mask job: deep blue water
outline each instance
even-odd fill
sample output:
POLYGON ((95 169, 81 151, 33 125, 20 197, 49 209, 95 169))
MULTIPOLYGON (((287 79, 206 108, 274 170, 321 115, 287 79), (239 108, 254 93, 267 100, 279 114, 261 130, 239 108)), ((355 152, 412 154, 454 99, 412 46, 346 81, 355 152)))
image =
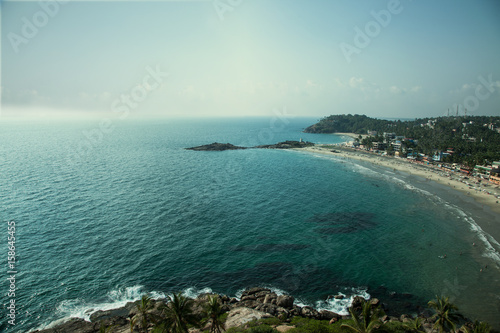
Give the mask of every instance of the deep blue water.
MULTIPOLYGON (((304 134, 302 130, 317 119, 254 119, 176 120, 114 122, 112 132, 97 135, 98 122, 72 123, 0 123, 0 171, 1 219, 7 240, 7 221, 16 221, 17 276, 16 283, 17 324, 14 329, 1 317, 1 331, 24 332, 75 316, 87 318, 92 311, 119 306, 148 292, 157 297, 182 289, 191 295, 207 290, 234 295, 249 286, 262 285, 293 294, 300 302, 338 311, 345 310, 345 304, 324 302, 327 296, 338 293, 381 297, 384 301, 421 304, 440 294, 450 296, 467 315, 499 325, 495 319, 500 310, 499 243, 476 226, 485 221, 499 222, 498 215, 479 209, 465 199, 415 177, 350 161, 302 152, 258 149, 217 152, 188 151, 183 148, 219 141, 248 146, 302 139, 318 143, 338 143, 346 139, 332 135, 304 134)), ((9 300, 6 282, 2 291, 3 312, 9 300)), ((7 254, 6 242, 0 248, 7 254)))

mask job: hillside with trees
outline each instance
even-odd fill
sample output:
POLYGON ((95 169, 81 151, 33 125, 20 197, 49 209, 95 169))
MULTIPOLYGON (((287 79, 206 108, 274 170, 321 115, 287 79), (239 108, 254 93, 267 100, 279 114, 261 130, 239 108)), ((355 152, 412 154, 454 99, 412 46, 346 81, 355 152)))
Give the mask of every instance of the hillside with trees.
POLYGON ((373 134, 362 141, 368 145, 373 142, 383 142, 391 145, 385 133, 393 133, 397 137, 402 137, 403 148, 410 149, 417 153, 421 153, 431 156, 438 152, 450 151, 454 152, 446 157, 446 162, 459 163, 474 165, 500 160, 500 117, 484 116, 474 116, 425 118, 405 121, 397 120, 387 120, 371 118, 364 115, 333 115, 323 118, 317 123, 304 130, 309 133, 333 133, 346 132, 360 134, 373 134))

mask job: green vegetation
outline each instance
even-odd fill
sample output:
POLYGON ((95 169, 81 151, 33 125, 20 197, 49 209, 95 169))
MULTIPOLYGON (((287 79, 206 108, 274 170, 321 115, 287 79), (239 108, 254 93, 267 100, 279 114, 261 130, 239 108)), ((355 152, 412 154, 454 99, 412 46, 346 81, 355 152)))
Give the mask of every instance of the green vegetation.
POLYGON ((135 317, 134 315, 133 322, 135 324, 133 325, 131 320, 131 329, 135 325, 136 321, 140 323, 140 328, 141 332, 147 332, 148 323, 149 323, 151 318, 150 317, 149 313, 153 306, 152 302, 150 297, 146 295, 143 295, 140 301, 137 305, 138 314, 135 317))
POLYGON ((204 314, 206 318, 210 321, 210 333, 221 333, 222 329, 224 329, 224 323, 221 318, 223 314, 221 305, 217 296, 208 296, 208 300, 205 305, 204 314))
POLYGON ((370 302, 364 301, 362 304, 362 310, 360 315, 351 309, 350 310, 353 322, 352 324, 342 324, 341 328, 342 327, 347 329, 355 333, 372 333, 377 331, 383 324, 380 318, 383 314, 382 310, 377 307, 373 308, 370 302))
POLYGON ((306 318, 298 317, 293 317, 291 324, 297 327, 288 331, 290 333, 324 333, 343 332, 344 330, 340 328, 341 323, 339 322, 330 325, 328 321, 322 320, 317 320, 306 318))
POLYGON ((478 164, 483 164, 485 160, 490 161, 500 160, 500 134, 497 130, 500 126, 500 117, 477 116, 426 118, 405 121, 397 120, 385 120, 370 118, 364 115, 347 115, 334 115, 323 118, 317 123, 305 129, 305 132, 314 133, 325 133, 348 132, 360 134, 368 134, 368 131, 376 131, 378 135, 374 135, 359 141, 369 147, 375 142, 389 143, 382 133, 393 133, 397 136, 413 139, 409 141, 404 141, 405 148, 411 148, 414 152, 432 155, 437 151, 445 151, 450 148, 454 151, 450 156, 446 157, 446 162, 467 164, 471 166, 478 164))
MULTIPOLYGON (((390 320, 380 308, 367 301, 361 302, 361 309, 357 311, 350 308, 351 319, 340 319, 331 323, 327 320, 321 320, 296 316, 289 319, 272 317, 251 321, 238 327, 233 327, 225 331, 225 323, 228 313, 224 312, 221 298, 216 295, 208 295, 205 300, 192 300, 179 293, 168 298, 167 304, 159 307, 148 297, 144 296, 137 304, 138 313, 132 318, 130 332, 173 333, 187 333, 189 328, 194 327, 198 328, 203 327, 203 333, 275 333, 279 331, 275 327, 282 325, 292 326, 288 333, 375 333, 379 332, 394 333, 425 333, 424 322, 428 329, 433 323, 433 329, 439 332, 488 333, 492 332, 491 328, 486 322, 466 322, 465 318, 458 313, 456 306, 449 302, 448 298, 438 297, 428 303, 429 308, 434 309, 435 313, 430 320, 418 317, 414 319, 407 318, 402 321, 393 318, 390 320), (199 321, 202 315, 205 320, 199 321), (459 326, 460 322, 465 324, 459 326), (136 321, 139 325, 135 326, 136 321)), ((112 332, 112 327, 105 326, 101 321, 100 333, 112 332)))
POLYGON ((178 293, 167 297, 168 301, 167 305, 162 308, 163 317, 160 323, 156 328, 158 332, 181 333, 187 333, 189 326, 199 326, 198 320, 193 313, 193 300, 182 295, 182 293, 178 293))
POLYGON ((443 298, 437 296, 435 300, 428 302, 429 307, 433 308, 436 312, 433 318, 437 318, 433 328, 438 328, 440 332, 445 332, 446 329, 455 331, 455 323, 460 317, 456 311, 458 310, 456 306, 449 302, 449 298, 441 297, 443 298))

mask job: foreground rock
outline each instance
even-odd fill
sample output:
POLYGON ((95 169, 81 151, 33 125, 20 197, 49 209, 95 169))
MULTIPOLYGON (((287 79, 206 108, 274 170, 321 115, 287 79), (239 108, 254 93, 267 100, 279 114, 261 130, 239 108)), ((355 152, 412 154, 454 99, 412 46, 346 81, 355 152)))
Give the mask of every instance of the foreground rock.
POLYGON ((266 318, 272 317, 271 315, 264 312, 248 308, 243 307, 239 307, 231 310, 228 315, 225 326, 226 326, 226 329, 243 325, 251 321, 266 318))
POLYGON ((195 147, 187 148, 186 147, 187 150, 204 151, 217 151, 232 150, 236 150, 247 149, 246 147, 242 147, 233 145, 229 143, 223 143, 213 142, 215 143, 195 147))
MULTIPOLYGON (((226 324, 227 329, 234 327, 246 327, 248 322, 261 319, 276 317, 281 324, 276 327, 281 333, 294 327, 290 325, 292 318, 298 316, 315 320, 323 320, 332 324, 340 320, 348 319, 350 316, 341 316, 334 312, 323 310, 319 311, 309 306, 300 307, 294 304, 294 297, 289 295, 279 295, 267 288, 256 287, 247 289, 243 292, 240 300, 223 295, 211 294, 200 294, 193 302, 193 314, 199 320, 204 318, 204 307, 209 296, 213 295, 219 298, 223 312, 228 313, 226 324)), ((135 316, 140 321, 137 309, 138 302, 132 302, 121 308, 105 311, 97 311, 90 316, 91 323, 78 318, 73 318, 69 321, 53 328, 34 332, 45 333, 73 332, 78 333, 98 333, 101 326, 113 326, 112 333, 129 333, 131 320, 135 316)), ((161 309, 165 304, 165 300, 152 300, 152 306, 147 316, 151 318, 158 318, 162 316, 161 309)), ((382 322, 399 322, 406 323, 413 318, 407 315, 396 316, 386 315, 381 318, 382 322)), ((419 316, 422 321, 424 329, 430 333, 435 320, 428 314, 421 312, 419 316)), ((358 296, 355 297, 351 306, 351 310, 360 313, 364 299, 358 296)), ((372 298, 369 302, 372 307, 384 307, 384 305, 378 298, 372 298)), ((201 332, 209 328, 205 327, 200 330, 194 330, 191 332, 201 332)), ((138 331, 138 323, 136 323, 134 332, 138 331)), ((154 326, 151 321, 148 330, 154 326)))

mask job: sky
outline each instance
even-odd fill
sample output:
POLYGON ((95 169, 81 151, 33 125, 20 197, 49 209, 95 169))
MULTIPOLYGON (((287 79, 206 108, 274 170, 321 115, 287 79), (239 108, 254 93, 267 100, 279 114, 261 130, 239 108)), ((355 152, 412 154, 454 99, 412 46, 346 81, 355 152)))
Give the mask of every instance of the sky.
POLYGON ((116 115, 122 117, 216 117, 273 116, 277 109, 292 115, 318 118, 333 114, 365 114, 372 117, 415 118, 453 114, 500 115, 500 2, 495 0, 359 0, 207 0, 175 1, 1 1, 1 117, 68 117, 116 115))

